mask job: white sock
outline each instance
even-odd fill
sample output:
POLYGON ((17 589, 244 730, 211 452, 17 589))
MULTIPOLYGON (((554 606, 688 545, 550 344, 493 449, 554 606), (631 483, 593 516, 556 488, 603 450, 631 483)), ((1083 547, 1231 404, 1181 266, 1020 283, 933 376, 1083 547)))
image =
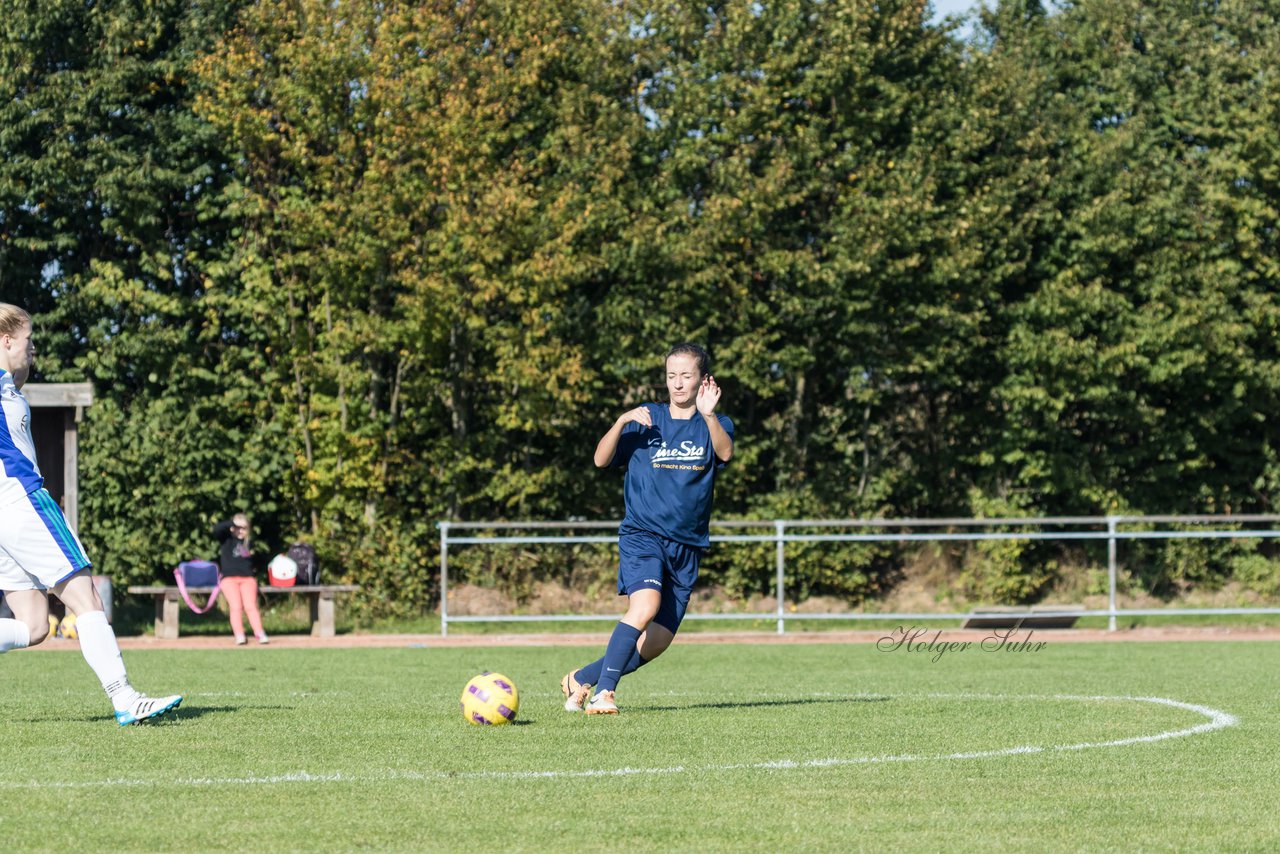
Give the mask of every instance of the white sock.
POLYGON ((26 624, 18 620, 12 619, 0 619, 0 654, 12 649, 27 648, 30 642, 30 633, 26 624))
POLYGON ((86 661, 96 674, 117 711, 125 710, 139 697, 139 693, 130 685, 121 653, 114 633, 103 611, 93 611, 77 616, 76 624, 81 650, 86 661))

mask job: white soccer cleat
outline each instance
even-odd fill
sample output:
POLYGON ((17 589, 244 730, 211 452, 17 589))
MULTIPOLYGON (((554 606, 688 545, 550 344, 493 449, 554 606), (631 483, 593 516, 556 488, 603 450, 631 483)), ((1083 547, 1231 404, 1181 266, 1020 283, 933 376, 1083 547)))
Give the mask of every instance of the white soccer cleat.
POLYGON ((570 672, 563 677, 561 687, 566 698, 564 709, 571 712, 581 712, 586 705, 592 685, 579 683, 574 678, 574 672, 570 672))
POLYGON ((615 702, 615 691, 599 691, 585 707, 586 714, 591 715, 606 714, 615 715, 619 714, 619 710, 615 702))
POLYGON ((119 726, 127 726, 156 718, 179 707, 183 699, 182 695, 176 695, 160 698, 152 698, 140 695, 128 709, 114 712, 119 726))

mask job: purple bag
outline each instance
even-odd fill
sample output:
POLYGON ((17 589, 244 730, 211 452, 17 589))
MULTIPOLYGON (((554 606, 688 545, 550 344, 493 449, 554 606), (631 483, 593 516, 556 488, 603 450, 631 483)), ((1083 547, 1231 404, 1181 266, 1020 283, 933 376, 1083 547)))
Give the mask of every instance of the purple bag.
POLYGON ((210 610, 216 602, 221 580, 219 566, 213 562, 201 560, 181 562, 174 570, 175 578, 180 593, 187 605, 194 613, 203 614, 210 610), (188 587, 212 587, 213 589, 203 607, 198 607, 192 600, 188 591, 188 587))

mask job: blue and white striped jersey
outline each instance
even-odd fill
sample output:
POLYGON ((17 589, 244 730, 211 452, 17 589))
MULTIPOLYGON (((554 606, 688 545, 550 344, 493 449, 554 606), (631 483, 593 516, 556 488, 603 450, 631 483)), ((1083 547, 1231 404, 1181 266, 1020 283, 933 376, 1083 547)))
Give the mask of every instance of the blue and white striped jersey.
POLYGON ((31 411, 29 403, 17 387, 12 374, 0 368, 0 404, 4 414, 0 421, 0 506, 5 506, 25 497, 43 487, 43 479, 38 468, 34 443, 31 431, 31 411))

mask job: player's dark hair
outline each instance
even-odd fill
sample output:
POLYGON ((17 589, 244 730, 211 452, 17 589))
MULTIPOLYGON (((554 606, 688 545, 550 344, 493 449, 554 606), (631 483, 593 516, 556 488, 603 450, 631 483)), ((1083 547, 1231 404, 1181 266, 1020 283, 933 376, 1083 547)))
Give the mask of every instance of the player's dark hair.
POLYGON ((685 342, 677 344, 669 350, 664 360, 664 365, 672 356, 681 355, 692 357, 695 361, 702 376, 707 376, 710 372, 710 358, 707 352, 697 344, 685 342))

